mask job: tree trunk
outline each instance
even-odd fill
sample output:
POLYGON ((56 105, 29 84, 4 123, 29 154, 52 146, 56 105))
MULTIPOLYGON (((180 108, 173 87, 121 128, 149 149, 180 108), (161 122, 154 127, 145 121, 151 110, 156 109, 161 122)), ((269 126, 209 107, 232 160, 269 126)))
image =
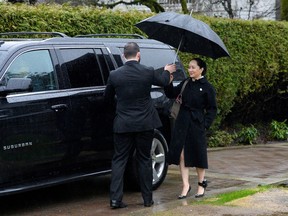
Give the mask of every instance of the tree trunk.
POLYGON ((185 14, 189 14, 189 12, 187 6, 187 1, 185 0, 180 0, 181 5, 182 9, 182 12, 185 14))

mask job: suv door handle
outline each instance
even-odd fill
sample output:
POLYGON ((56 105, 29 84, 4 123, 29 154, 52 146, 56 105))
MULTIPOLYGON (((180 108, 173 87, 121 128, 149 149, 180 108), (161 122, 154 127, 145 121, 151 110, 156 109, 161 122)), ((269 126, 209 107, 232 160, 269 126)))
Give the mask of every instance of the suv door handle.
POLYGON ((53 110, 56 112, 64 111, 69 107, 65 104, 59 104, 55 105, 52 105, 51 108, 53 110))

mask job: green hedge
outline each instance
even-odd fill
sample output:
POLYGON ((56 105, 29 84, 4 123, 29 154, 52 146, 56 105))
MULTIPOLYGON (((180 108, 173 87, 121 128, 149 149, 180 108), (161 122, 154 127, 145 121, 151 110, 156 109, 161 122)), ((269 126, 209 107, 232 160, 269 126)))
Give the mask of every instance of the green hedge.
POLYGON ((135 11, 135 12, 128 13, 114 12, 110 10, 103 10, 92 7, 74 7, 67 5, 48 5, 40 4, 36 6, 31 6, 23 4, 14 5, 0 4, 0 32, 15 31, 55 31, 62 32, 70 36, 74 36, 78 34, 97 33, 133 33, 135 30, 134 24, 140 19, 145 17, 145 15, 135 11))
POLYGON ((288 18, 288 0, 281 0, 281 20, 286 20, 287 22, 288 18))
MULTIPOLYGON (((231 58, 223 58, 215 60, 205 58, 208 64, 208 78, 214 85, 217 91, 217 97, 219 109, 219 114, 215 126, 218 126, 228 114, 235 103, 240 103, 247 95, 260 92, 264 92, 268 89, 282 82, 288 82, 288 22, 264 21, 251 21, 235 20, 220 18, 216 18, 193 15, 194 17, 207 23, 222 39, 230 53, 231 58)), ((40 4, 35 6, 21 5, 1 4, 0 5, 0 32, 17 31, 53 31, 62 32, 70 36, 74 36, 79 34, 100 33, 133 33, 144 34, 133 25, 143 19, 153 15, 152 13, 145 13, 137 11, 123 12, 108 10, 103 10, 92 7, 74 7, 67 5, 48 5, 40 4)), ((186 68, 190 59, 196 55, 185 53, 180 53, 181 58, 186 68)))

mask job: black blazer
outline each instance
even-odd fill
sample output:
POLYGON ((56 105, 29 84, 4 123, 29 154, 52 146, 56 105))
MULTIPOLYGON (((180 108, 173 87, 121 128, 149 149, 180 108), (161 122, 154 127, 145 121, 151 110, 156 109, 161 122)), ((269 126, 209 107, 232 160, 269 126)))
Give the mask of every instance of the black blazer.
POLYGON ((116 114, 114 121, 114 133, 136 132, 154 129, 162 126, 158 113, 154 106, 150 95, 151 89, 151 85, 165 86, 169 84, 170 78, 170 73, 167 71, 156 72, 152 67, 147 67, 134 60, 126 62, 123 66, 113 71, 111 71, 104 94, 106 100, 110 101, 110 102, 114 100, 115 94, 117 99, 116 114))

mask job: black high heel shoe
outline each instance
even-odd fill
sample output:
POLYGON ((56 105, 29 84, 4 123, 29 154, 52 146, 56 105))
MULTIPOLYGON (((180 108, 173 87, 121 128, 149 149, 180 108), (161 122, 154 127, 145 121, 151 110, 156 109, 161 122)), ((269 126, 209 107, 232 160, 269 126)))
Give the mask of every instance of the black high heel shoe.
POLYGON ((191 190, 191 186, 189 186, 189 188, 186 194, 187 195, 180 195, 179 194, 178 199, 185 199, 190 191, 191 190))
POLYGON ((206 188, 208 185, 207 180, 204 179, 201 184, 201 182, 198 182, 198 185, 204 188, 204 190, 203 194, 195 194, 195 198, 199 198, 204 196, 206 188))

